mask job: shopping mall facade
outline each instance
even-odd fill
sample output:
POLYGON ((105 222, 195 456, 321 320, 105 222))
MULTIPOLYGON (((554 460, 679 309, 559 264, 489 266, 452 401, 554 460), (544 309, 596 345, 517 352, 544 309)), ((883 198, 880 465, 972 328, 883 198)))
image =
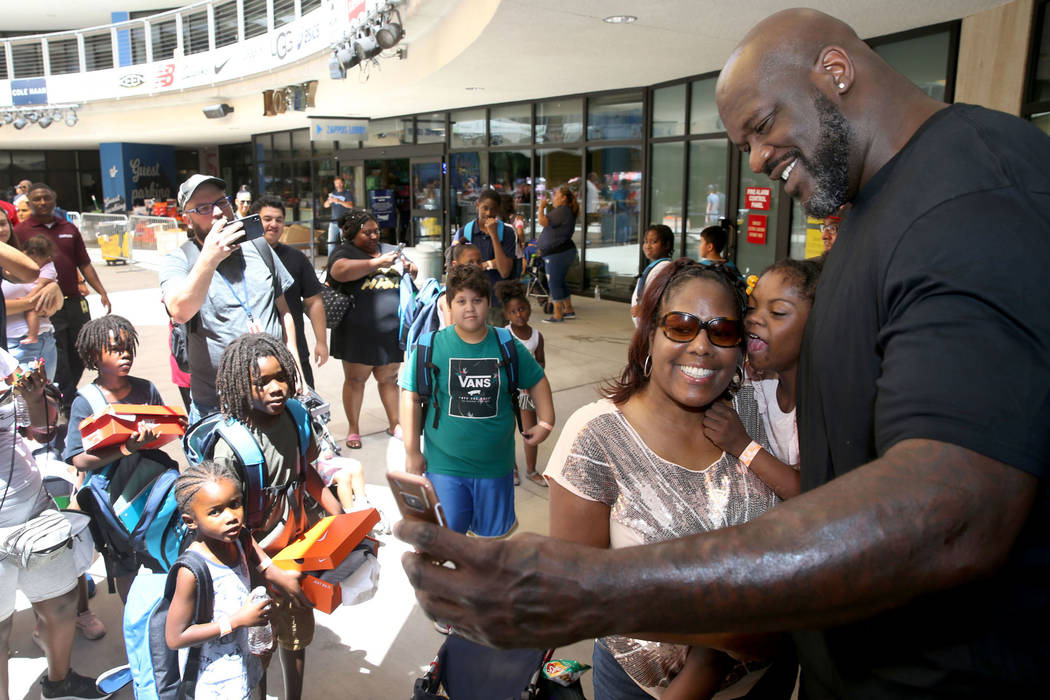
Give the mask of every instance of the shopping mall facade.
MULTIPOLYGON (((279 195, 289 207, 289 217, 323 237, 331 211, 322 207, 336 175, 343 177, 357 204, 376 208, 389 241, 448 243, 451 233, 474 216, 477 194, 487 185, 508 193, 532 228, 538 194, 566 183, 582 198, 575 239, 583 262, 572 281, 574 292, 626 300, 642 261, 639 240, 649 223, 665 223, 675 231, 680 254, 695 255, 700 229, 726 218, 737 229, 728 254, 742 270, 757 271, 782 256, 807 257, 820 252, 818 225, 784 194, 781 184, 752 173, 725 135, 713 101, 717 69, 753 21, 792 2, 757 2, 745 12, 731 3, 688 0, 646 2, 465 0, 215 0, 163 11, 164 3, 127 1, 129 10, 79 18, 75 3, 44 0, 37 19, 0 39, 0 198, 21 179, 48 181, 67 210, 126 210, 139 199, 172 197, 178 182, 195 171, 217 172, 232 186, 279 195), (386 49, 376 45, 383 27, 386 49)), ((849 3, 827 0, 813 4, 846 20, 891 64, 936 99, 983 104, 1031 119, 1045 128, 1050 107, 1046 0, 979 0, 849 3)))

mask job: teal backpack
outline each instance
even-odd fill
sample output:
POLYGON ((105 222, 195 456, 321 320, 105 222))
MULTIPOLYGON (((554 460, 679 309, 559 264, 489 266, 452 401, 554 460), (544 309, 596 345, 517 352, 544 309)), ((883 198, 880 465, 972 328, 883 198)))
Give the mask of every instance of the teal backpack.
POLYGON ((268 515, 267 502, 273 503, 277 500, 271 497, 284 492, 291 492, 305 482, 306 456, 310 444, 311 432, 311 416, 302 404, 294 399, 289 399, 286 405, 296 425, 300 451, 297 477, 284 486, 266 486, 266 465, 260 446, 246 426, 231 418, 224 418, 221 413, 212 413, 188 428, 183 439, 183 446, 190 464, 197 464, 212 457, 218 440, 223 440, 236 454, 241 475, 246 488, 245 495, 245 524, 250 531, 261 527, 268 515))

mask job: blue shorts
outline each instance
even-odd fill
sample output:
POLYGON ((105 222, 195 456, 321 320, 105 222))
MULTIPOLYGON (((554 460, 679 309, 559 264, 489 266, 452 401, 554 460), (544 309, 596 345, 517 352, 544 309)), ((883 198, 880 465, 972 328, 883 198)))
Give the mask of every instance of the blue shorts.
POLYGON ((517 524, 514 505, 514 493, 513 474, 509 472, 505 477, 485 478, 473 478, 444 475, 428 472, 426 475, 433 485, 443 509, 449 528, 456 532, 467 533, 481 537, 502 537, 511 533, 517 524))

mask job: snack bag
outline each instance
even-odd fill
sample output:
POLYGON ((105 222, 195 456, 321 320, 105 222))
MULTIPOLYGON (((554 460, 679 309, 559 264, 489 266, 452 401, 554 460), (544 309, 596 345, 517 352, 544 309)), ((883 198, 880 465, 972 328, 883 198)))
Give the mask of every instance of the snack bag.
POLYGON ((546 678, 560 685, 567 687, 578 680, 586 670, 590 669, 591 665, 583 664, 575 660, 563 659, 553 659, 544 665, 543 669, 543 673, 546 678))

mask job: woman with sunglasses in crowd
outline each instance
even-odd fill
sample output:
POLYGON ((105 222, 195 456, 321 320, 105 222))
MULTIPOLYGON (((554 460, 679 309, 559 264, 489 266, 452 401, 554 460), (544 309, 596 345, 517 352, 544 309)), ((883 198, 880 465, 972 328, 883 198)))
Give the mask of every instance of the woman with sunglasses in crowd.
MULTIPOLYGON (((581 408, 567 421, 545 471, 550 483, 550 535, 594 547, 615 548, 652 543, 739 524, 761 515, 778 501, 773 491, 746 467, 747 453, 738 458, 723 451, 704 435, 703 424, 706 410, 721 402, 732 401, 755 445, 767 445, 751 389, 740 391, 745 293, 737 275, 720 264, 702 265, 683 257, 664 267, 648 282, 640 306, 637 329, 629 344, 628 362, 619 379, 605 386, 603 399, 581 408)), ((594 685, 596 698, 678 700, 709 697, 717 692, 732 664, 730 657, 705 645, 715 638, 683 637, 661 642, 614 636, 597 640, 594 652, 594 685)), ((743 640, 718 639, 720 648, 733 648, 743 640)))

